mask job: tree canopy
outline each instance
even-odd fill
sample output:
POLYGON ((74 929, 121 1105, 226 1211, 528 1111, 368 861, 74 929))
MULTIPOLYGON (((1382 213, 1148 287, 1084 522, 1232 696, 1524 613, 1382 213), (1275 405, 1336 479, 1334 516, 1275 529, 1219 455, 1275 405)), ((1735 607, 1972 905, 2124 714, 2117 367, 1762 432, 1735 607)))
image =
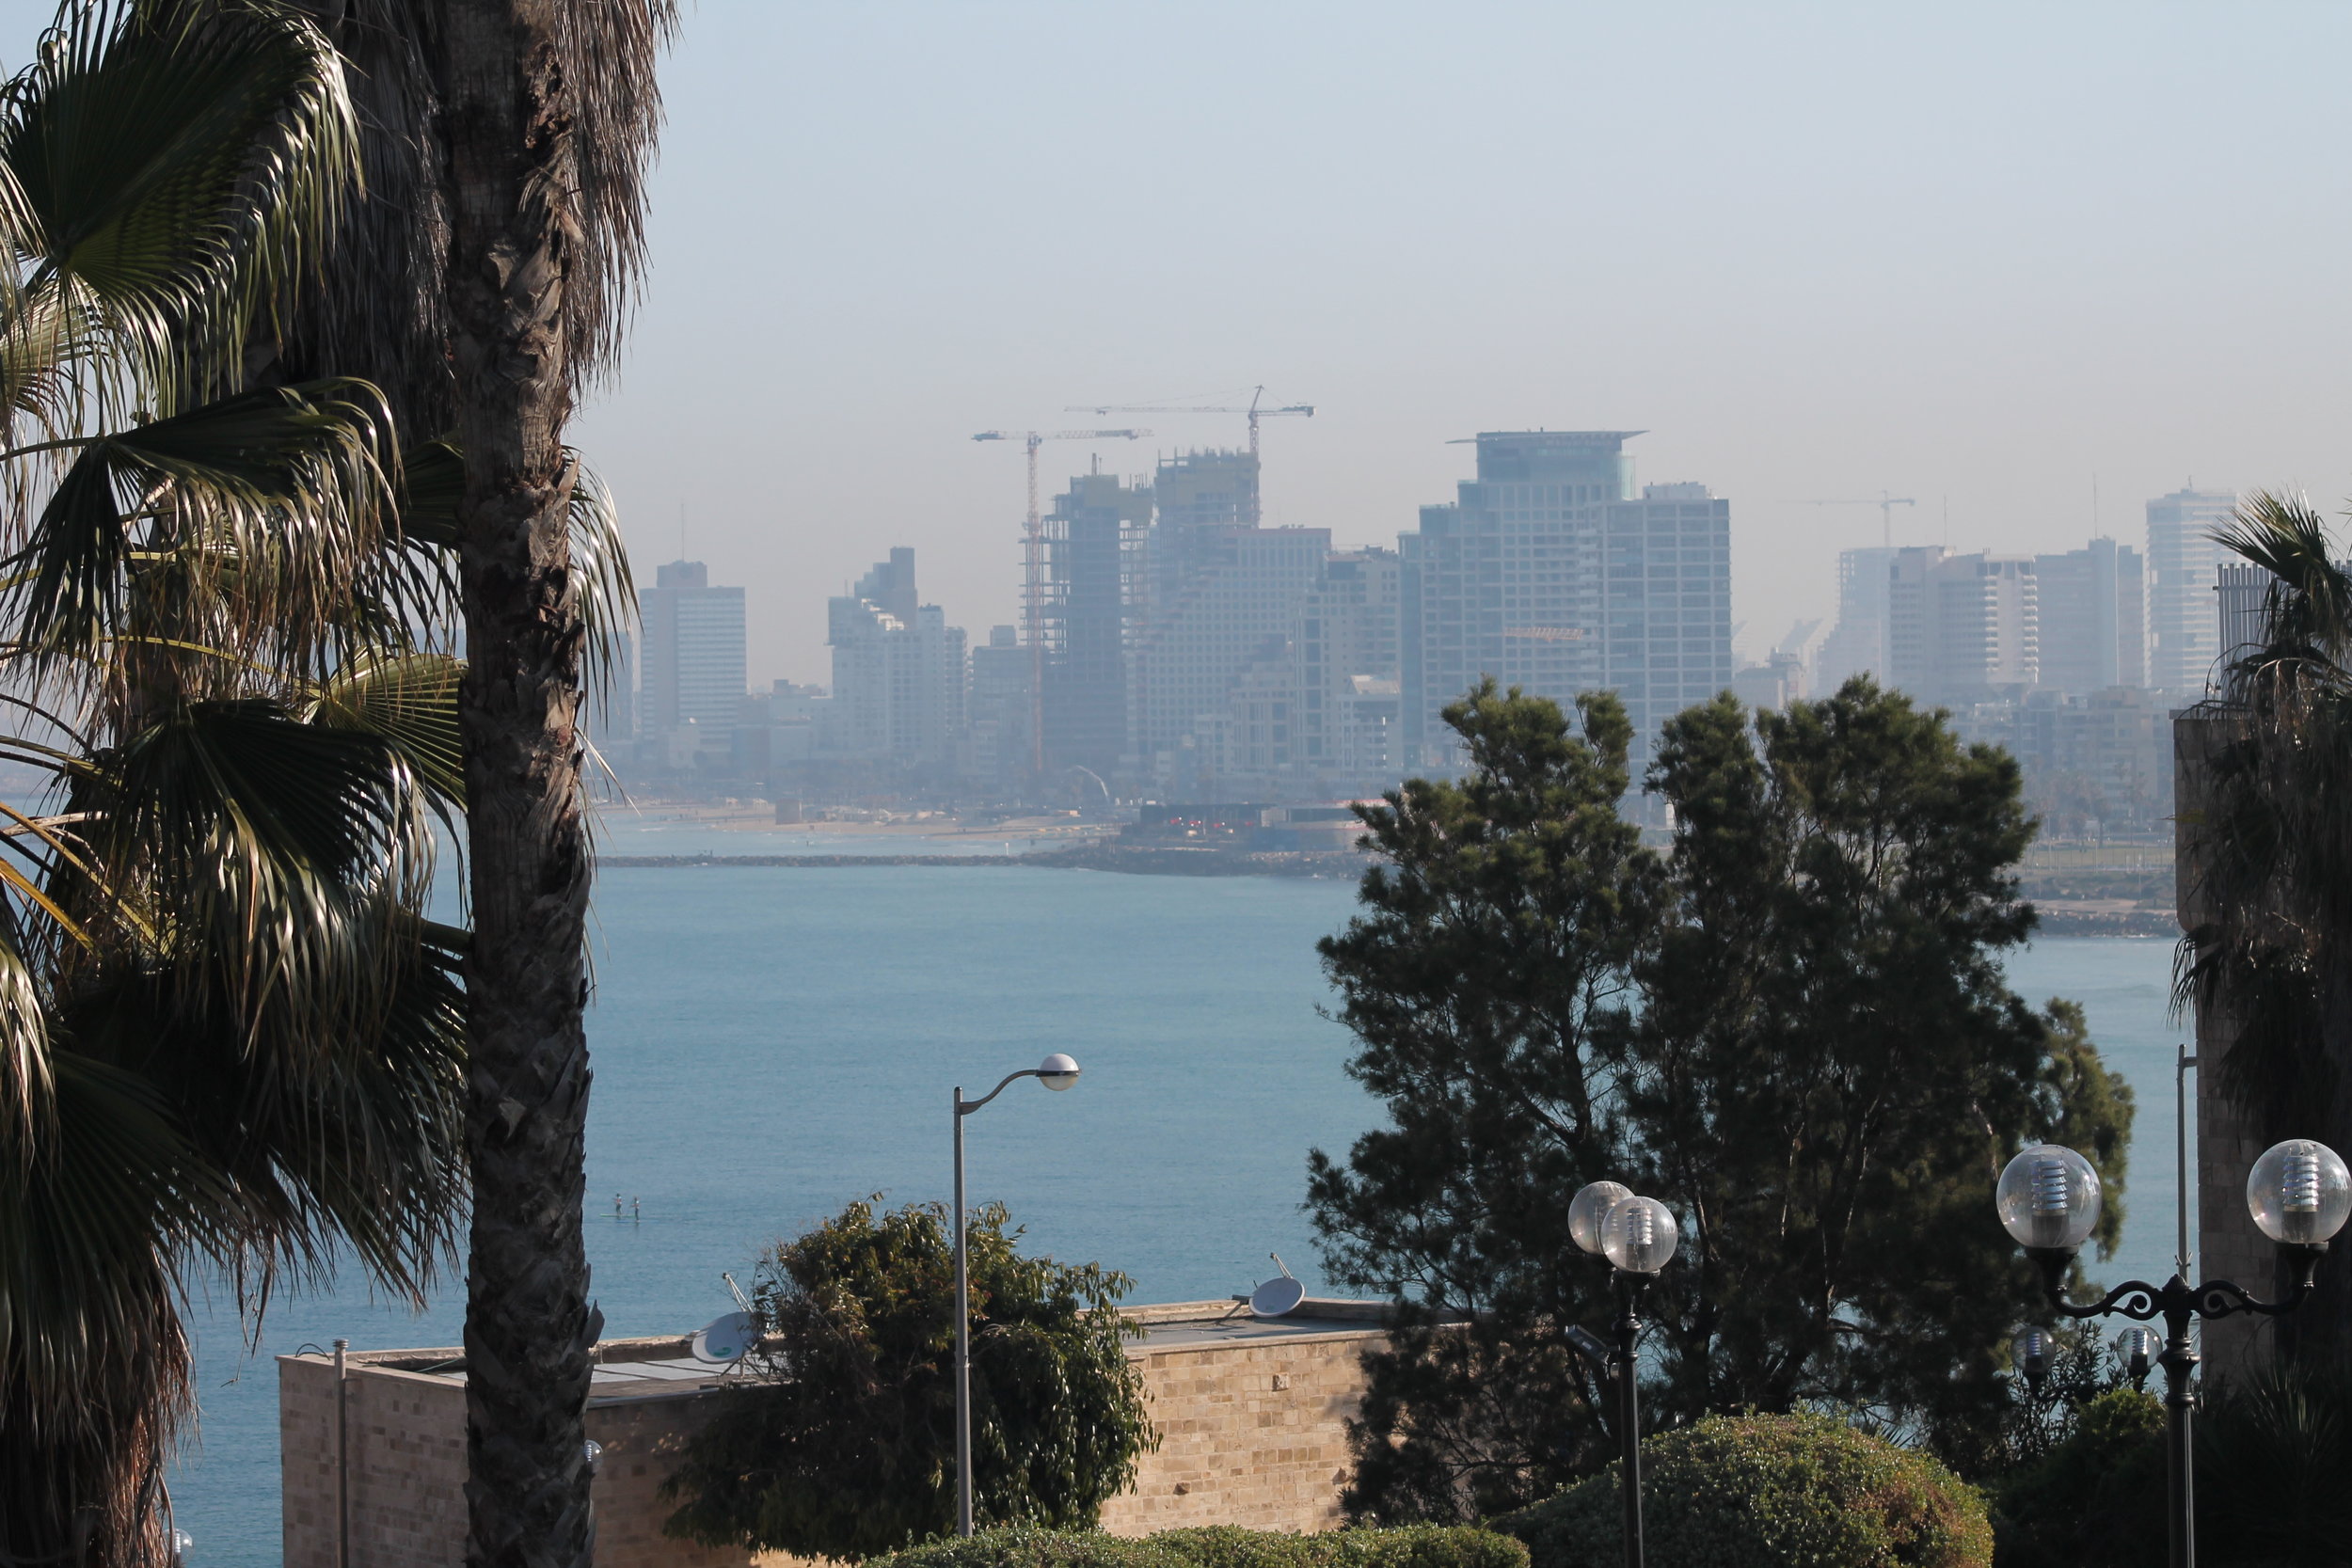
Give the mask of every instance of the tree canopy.
MULTIPOLYGON (((764 1262, 754 1300, 765 1337, 751 1361, 756 1376, 730 1390, 663 1490, 683 1501, 667 1531, 707 1544, 738 1544, 846 1560, 897 1550, 955 1528, 953 1237, 944 1205, 918 1205, 879 1214, 867 1200, 773 1251, 764 1262)), ((1116 1310, 1130 1285, 1124 1275, 1024 1255, 1001 1204, 976 1210, 967 1228, 975 1513, 977 1523, 1091 1527, 1102 1505, 1132 1482, 1138 1455, 1156 1444, 1125 1342, 1143 1332, 1116 1310)))
POLYGON ((1631 734, 1613 697, 1586 695, 1573 734, 1555 704, 1484 687, 1447 711, 1470 761, 1458 782, 1414 780, 1363 815, 1385 862, 1365 874, 1359 915, 1321 948, 1359 1046, 1349 1069, 1384 1101, 1389 1119, 1340 1159, 1312 1156, 1310 1204, 1336 1275, 1399 1298, 1406 1317, 1392 1352, 1375 1359, 1350 1507, 1383 1518, 1462 1516, 1524 1501, 1598 1464, 1611 1417, 1560 1333, 1608 1312, 1609 1271, 1566 1239, 1567 1200, 1587 1181, 1617 1179, 1673 1206, 1686 1228, 1685 1248, 1650 1296, 1660 1360, 1649 1402, 1664 1424, 1749 1408, 1859 1407, 1965 1451, 2008 1402, 1999 1348, 2039 1295, 1994 1218, 1990 1195, 2001 1163, 2026 1141, 2062 1135, 2093 1157, 2119 1200, 2132 1108, 2066 1003, 2037 1014, 2009 990, 1998 959, 2032 928, 2011 871, 2031 835, 2010 758, 1958 743, 1938 716, 1858 681, 1830 697, 1752 718, 1727 696, 1677 716, 1661 735, 1646 784, 1673 813, 1670 844, 1651 849, 1621 814, 1631 734))

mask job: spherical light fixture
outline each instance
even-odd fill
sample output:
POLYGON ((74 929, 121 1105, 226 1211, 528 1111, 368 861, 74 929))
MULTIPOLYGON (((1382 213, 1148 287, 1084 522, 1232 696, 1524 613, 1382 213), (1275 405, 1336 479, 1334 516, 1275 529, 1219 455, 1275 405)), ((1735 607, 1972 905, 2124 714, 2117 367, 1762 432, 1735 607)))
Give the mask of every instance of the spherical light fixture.
POLYGON ((1617 1203, 1634 1196, 1629 1187, 1615 1181, 1604 1180, 1586 1185, 1574 1196, 1568 1212, 1568 1227, 1575 1244, 1586 1254, 1599 1254, 1602 1250, 1602 1224, 1610 1210, 1617 1203))
POLYGON ((2013 1362, 2025 1376, 2030 1388, 2038 1393, 2050 1369, 2054 1341, 2046 1332, 2037 1327, 2028 1327, 2019 1332, 2012 1344, 2013 1362))
POLYGON ((2116 1353, 2123 1364, 2126 1375, 2137 1385, 2146 1378, 2160 1349, 2160 1337, 2152 1329, 2142 1326, 2136 1326, 2125 1330, 2117 1338, 2116 1353))
POLYGON ((2291 1245, 2313 1245, 2327 1243, 2344 1226, 2352 1210, 2352 1176, 2342 1158, 2327 1146, 2309 1139, 2291 1139, 2273 1146, 2254 1164, 2248 1180, 2247 1201, 2255 1225, 2274 1243, 2291 1245))
POLYGON ((2022 1245, 2039 1250, 2072 1250, 2079 1247, 2097 1225, 2103 1204, 2102 1187, 2096 1171, 2081 1154, 2060 1146, 2038 1145, 2024 1149, 2004 1167, 1996 1190, 1996 1206, 2005 1229, 2022 1245))
POLYGON ((1609 1209, 1602 1225, 1602 1248, 1613 1266, 1629 1275, 1654 1275, 1673 1259, 1678 1243, 1678 1227, 1670 1210, 1654 1198, 1627 1196, 1609 1209))
POLYGON ((1073 1085, 1079 1078, 1081 1069, 1072 1056, 1059 1053, 1054 1053, 1045 1057, 1037 1072, 1039 1079, 1047 1088, 1057 1091, 1066 1090, 1073 1085))

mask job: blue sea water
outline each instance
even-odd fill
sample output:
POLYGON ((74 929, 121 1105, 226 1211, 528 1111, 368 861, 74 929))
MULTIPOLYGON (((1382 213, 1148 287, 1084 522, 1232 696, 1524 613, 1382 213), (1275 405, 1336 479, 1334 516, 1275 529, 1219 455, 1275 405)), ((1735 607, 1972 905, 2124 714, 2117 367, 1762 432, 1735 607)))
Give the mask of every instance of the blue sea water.
MULTIPOLYGON (((592 1043, 596 1079, 587 1144, 588 1245, 609 1336, 686 1331, 731 1307, 720 1273, 745 1275, 761 1248, 870 1193, 895 1203, 947 1196, 951 1089, 977 1092, 1055 1050, 1076 1055, 1086 1074, 1064 1095, 1023 1082, 966 1123, 973 1200, 1004 1199, 1039 1250, 1126 1270, 1138 1301, 1196 1299, 1242 1291, 1274 1272, 1270 1251, 1314 1285, 1320 1275, 1300 1201, 1308 1149, 1341 1149, 1374 1119, 1375 1105, 1343 1072, 1348 1037, 1316 1010, 1327 999, 1312 943, 1347 919, 1354 888, 1342 880, 1139 877, 1022 867, 608 868, 596 886, 592 1043)), ((177 1514, 199 1568, 261 1568, 279 1561, 275 1354, 347 1336, 357 1349, 453 1345, 460 1337, 461 1291, 449 1289, 421 1315, 370 1301, 357 1282, 331 1295, 274 1302, 250 1355, 225 1303, 198 1320, 201 1427, 173 1481, 177 1514)), ((2099 1274, 2166 1272, 2171 1245, 2170 1054, 2163 940, 2045 940, 2011 962, 2012 982, 2032 1002, 2061 994, 2083 1002, 2099 1043, 2137 1091, 2142 1108, 2123 1251, 2099 1274)), ((788 831, 745 835, 648 823, 607 838, 615 853, 803 853, 788 831)))

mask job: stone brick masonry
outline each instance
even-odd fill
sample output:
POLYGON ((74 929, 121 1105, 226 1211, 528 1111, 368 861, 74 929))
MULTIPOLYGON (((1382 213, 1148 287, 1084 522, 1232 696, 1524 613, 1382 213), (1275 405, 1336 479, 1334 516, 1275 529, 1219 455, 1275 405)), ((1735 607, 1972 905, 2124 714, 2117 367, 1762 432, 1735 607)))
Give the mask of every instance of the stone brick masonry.
MULTIPOLYGON (((1135 1486, 1104 1508, 1103 1528, 1124 1536, 1212 1522, 1271 1529, 1310 1530, 1337 1526, 1348 1462, 1345 1424, 1364 1391, 1360 1354, 1386 1336, 1372 1304, 1311 1301, 1279 1323, 1256 1323, 1223 1301, 1134 1308, 1150 1334, 1129 1352, 1142 1372, 1161 1448, 1141 1459, 1135 1486)), ((465 1450, 461 1352, 426 1350, 355 1354, 343 1387, 350 1544, 347 1568, 455 1568, 463 1562, 465 1450)), ((707 1548, 664 1537, 660 1527, 672 1507, 657 1495, 680 1447, 713 1408, 707 1386, 691 1383, 593 1396, 586 1416, 587 1435, 604 1448, 595 1486, 598 1568, 783 1568, 789 1558, 707 1548)), ((284 1568, 338 1568, 337 1382, 331 1356, 279 1356, 284 1568)), ((609 1340, 596 1348, 602 1364, 658 1361, 686 1354, 684 1339, 609 1340)))

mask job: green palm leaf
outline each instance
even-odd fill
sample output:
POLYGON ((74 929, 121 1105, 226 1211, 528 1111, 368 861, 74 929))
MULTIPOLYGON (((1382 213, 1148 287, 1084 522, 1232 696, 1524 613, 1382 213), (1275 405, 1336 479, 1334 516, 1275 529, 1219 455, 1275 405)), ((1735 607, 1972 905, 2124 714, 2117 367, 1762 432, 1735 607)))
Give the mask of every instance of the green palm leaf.
POLYGON ((12 631, 20 641, 46 657, 98 661, 113 641, 137 635, 159 597, 177 621, 175 641, 215 647, 228 656, 314 668, 352 643, 430 610, 438 579, 388 538, 387 420, 364 384, 333 381, 242 394, 84 441, 44 506, 28 540, 8 565, 24 581, 11 599, 12 631))
POLYGON ((294 280, 320 261, 314 236, 328 233, 358 174, 358 129, 335 49, 314 24, 291 6, 159 0, 147 4, 68 4, 35 61, 0 93, 0 158, 14 196, 11 243, 27 267, 27 292, 52 295, 102 328, 148 393, 171 405, 238 372, 246 335, 294 280))
POLYGON ((395 749, 445 814, 464 809, 464 753, 457 718, 456 694, 465 669, 462 661, 447 655, 412 654, 362 658, 321 684, 310 721, 329 728, 374 735, 395 749))

